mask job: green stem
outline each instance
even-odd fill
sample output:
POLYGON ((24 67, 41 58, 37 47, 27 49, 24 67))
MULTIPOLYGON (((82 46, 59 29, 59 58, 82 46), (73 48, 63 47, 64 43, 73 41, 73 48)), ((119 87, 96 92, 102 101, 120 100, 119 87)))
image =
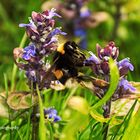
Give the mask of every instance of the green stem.
MULTIPOLYGON (((11 84, 11 92, 14 91, 15 83, 16 75, 17 71, 17 67, 16 64, 14 64, 12 73, 11 84)), ((27 37, 25 32, 20 43, 19 48, 23 48, 25 44, 27 37)))
POLYGON ((77 89, 78 88, 73 88, 70 93, 68 97, 66 97, 66 99, 64 103, 63 102, 62 110, 64 110, 67 105, 67 104, 69 100, 73 95, 76 91, 77 89))
POLYGON ((53 134, 53 130, 50 122, 47 122, 49 127, 50 133, 50 140, 54 140, 53 134))
POLYGON ((37 88, 37 92, 39 100, 39 104, 40 114, 39 129, 39 136, 40 140, 46 140, 46 130, 44 116, 44 110, 42 100, 40 94, 40 92, 38 86, 35 88, 37 88))
MULTIPOLYGON (((5 84, 6 96, 6 100, 8 97, 8 83, 6 74, 4 74, 4 80, 5 84)), ((8 105, 8 109, 9 121, 9 127, 11 128, 11 118, 10 109, 8 105)), ((10 136, 11 140, 13 139, 12 135, 12 131, 10 128, 10 136)))
POLYGON ((39 128, 38 130, 39 127, 37 118, 36 120, 36 115, 38 108, 38 106, 34 106, 33 109, 33 113, 32 111, 33 116, 32 123, 32 140, 38 140, 38 132, 39 128))

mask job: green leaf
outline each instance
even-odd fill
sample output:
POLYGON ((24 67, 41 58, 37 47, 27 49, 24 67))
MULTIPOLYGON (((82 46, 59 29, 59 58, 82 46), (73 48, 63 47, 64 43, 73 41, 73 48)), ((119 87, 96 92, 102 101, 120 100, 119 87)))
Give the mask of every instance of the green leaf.
POLYGON ((91 110, 96 108, 100 107, 107 102, 114 93, 114 92, 116 89, 118 85, 119 79, 119 73, 118 68, 115 62, 116 61, 114 61, 110 58, 109 62, 110 70, 110 85, 108 90, 104 97, 100 100, 93 106, 92 105, 91 110))
POLYGON ((116 132, 116 134, 115 132, 111 138, 111 140, 115 140, 113 139, 117 140, 115 139, 120 139, 120 136, 121 138, 127 128, 131 118, 133 114, 135 108, 137 104, 137 100, 136 100, 127 114, 124 118, 123 121, 120 126, 116 132))
POLYGON ((118 85, 119 79, 119 72, 116 64, 111 58, 109 62, 110 70, 110 85, 108 90, 104 97, 100 100, 93 106, 91 107, 90 111, 90 115, 95 119, 100 122, 107 122, 109 121, 109 117, 108 119, 106 119, 100 114, 96 111, 96 108, 100 107, 107 102, 114 93, 114 92, 116 89, 118 85))
POLYGON ((90 115, 96 120, 100 122, 106 122, 106 124, 109 120, 109 118, 105 118, 95 110, 91 110, 93 111, 90 111, 90 115))
POLYGON ((140 106, 137 112, 134 116, 132 116, 128 126, 124 133, 123 138, 122 136, 122 140, 140 140, 140 132, 139 134, 140 130, 140 106))

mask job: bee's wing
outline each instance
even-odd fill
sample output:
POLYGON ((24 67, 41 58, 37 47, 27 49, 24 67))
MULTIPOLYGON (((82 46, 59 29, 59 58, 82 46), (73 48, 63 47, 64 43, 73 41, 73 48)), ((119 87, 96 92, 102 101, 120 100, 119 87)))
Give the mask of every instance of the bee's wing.
POLYGON ((70 56, 75 66, 79 67, 83 66, 83 63, 86 59, 85 55, 78 49, 76 49, 74 53, 71 55, 70 56))
POLYGON ((83 75, 79 75, 78 77, 77 75, 77 80, 82 81, 88 82, 92 82, 94 86, 100 87, 101 88, 109 86, 109 83, 104 80, 96 78, 91 76, 83 75))

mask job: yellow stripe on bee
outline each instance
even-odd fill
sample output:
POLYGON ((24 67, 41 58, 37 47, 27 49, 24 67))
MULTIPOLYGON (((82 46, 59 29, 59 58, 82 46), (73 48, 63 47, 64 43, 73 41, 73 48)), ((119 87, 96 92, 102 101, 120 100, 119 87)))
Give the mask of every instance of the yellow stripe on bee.
POLYGON ((65 52, 64 48, 64 44, 62 44, 57 47, 57 51, 61 53, 62 54, 66 53, 65 52))
POLYGON ((64 73, 60 70, 57 70, 53 72, 55 76, 58 80, 62 78, 63 74, 64 73))

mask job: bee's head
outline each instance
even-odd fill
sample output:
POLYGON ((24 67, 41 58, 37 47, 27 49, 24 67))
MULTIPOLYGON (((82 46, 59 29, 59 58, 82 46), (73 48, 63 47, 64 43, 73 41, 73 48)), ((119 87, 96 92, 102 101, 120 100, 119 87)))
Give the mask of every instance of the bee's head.
POLYGON ((58 52, 62 54, 62 55, 66 53, 64 52, 74 52, 76 50, 77 46, 78 45, 74 42, 69 41, 64 44, 60 44, 62 45, 58 46, 57 51, 58 52))

